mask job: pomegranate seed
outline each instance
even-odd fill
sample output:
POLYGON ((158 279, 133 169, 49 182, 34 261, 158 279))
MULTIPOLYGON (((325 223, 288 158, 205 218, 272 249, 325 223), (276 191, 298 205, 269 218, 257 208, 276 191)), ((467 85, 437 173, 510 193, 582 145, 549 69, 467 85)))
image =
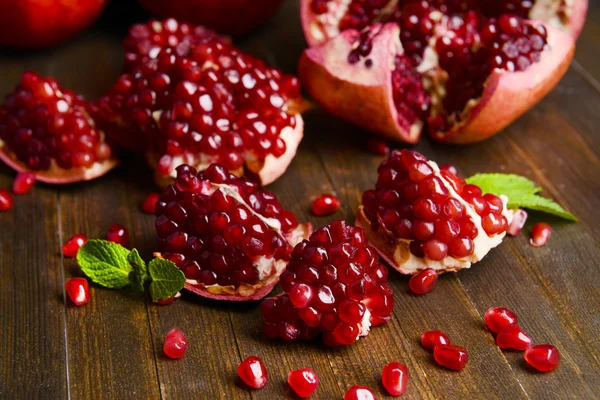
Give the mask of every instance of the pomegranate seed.
POLYGON ((507 233, 513 236, 518 236, 527 221, 528 213, 521 209, 518 209, 514 214, 513 218, 507 230, 507 233))
POLYGON ((72 303, 78 306, 86 305, 89 301, 89 288, 88 281, 84 278, 70 278, 65 284, 65 289, 68 296, 72 303))
POLYGON ((560 354, 558 350, 555 346, 548 344, 539 344, 531 347, 525 351, 524 357, 527 363, 536 369, 542 372, 547 372, 555 370, 560 365, 560 354))
POLYGON ((407 385, 408 381, 408 371, 406 366, 398 362, 391 362, 384 367, 382 373, 382 383, 384 387, 390 395, 395 396, 401 396, 406 390, 407 385))
POLYGON ((256 389, 260 389, 267 384, 268 377, 268 373, 261 359, 255 356, 250 356, 245 359, 238 367, 238 374, 245 384, 252 388, 256 389))
POLYGON ((369 152, 375 155, 385 156, 389 154, 390 150, 389 145, 388 147, 387 143, 380 139, 376 138, 373 138, 369 140, 367 144, 367 148, 369 152))
POLYGON ((341 207, 341 203, 339 199, 335 196, 330 194, 322 194, 315 199, 312 204, 312 211, 315 215, 320 216, 328 215, 337 212, 341 207))
POLYGON ((422 271, 410 278, 409 283, 409 287, 411 291, 415 294, 420 295, 428 293, 433 290, 437 282, 438 278, 437 272, 432 269, 427 269, 422 271))
POLYGON ((109 229, 106 236, 106 240, 125 246, 128 244, 128 233, 126 229, 122 225, 118 224, 112 224, 109 229))
POLYGON ((142 204, 142 210, 146 213, 151 214, 155 214, 156 206, 156 204, 158 200, 160 195, 158 193, 150 192, 144 200, 142 204))
POLYGON ((354 385, 348 389, 344 396, 344 400, 375 400, 375 395, 369 387, 357 385, 354 385))
POLYGON ((168 358, 174 359, 178 359, 183 357, 188 347, 188 343, 186 338, 183 332, 176 328, 174 328, 167 333, 163 346, 163 351, 168 358))
POLYGON ((450 344, 450 340, 447 335, 443 332, 439 330, 432 330, 423 332, 420 339, 421 343, 424 348, 429 350, 433 350, 436 345, 441 344, 445 345, 450 344))
POLYGON ((506 327, 499 331, 496 340, 498 347, 505 349, 526 350, 531 346, 532 342, 532 338, 524 332, 522 328, 515 325, 506 327))
POLYGON ((62 247, 62 252, 64 256, 69 257, 76 257, 78 251, 88 240, 86 236, 80 233, 75 235, 66 242, 62 247))
POLYGON ((467 364, 468 360, 468 353, 466 349, 462 347, 442 344, 434 346, 434 358, 438 364, 450 369, 455 370, 460 370, 467 364))
POLYGON ((484 319, 487 326, 490 331, 497 333, 501 330, 507 327, 512 326, 516 326, 518 322, 517 315, 513 312, 506 308, 498 307, 492 307, 487 310, 484 315, 484 319))
POLYGON ((181 293, 179 292, 178 291, 175 295, 164 300, 160 300, 156 301, 156 304, 163 305, 167 305, 172 303, 177 300, 181 297, 181 293))
POLYGON ((8 191, 4 189, 0 189, 0 212, 6 211, 12 208, 13 206, 13 195, 8 191))
POLYGON ((19 172, 16 177, 13 183, 13 193, 16 195, 23 195, 27 193, 33 186, 36 180, 36 176, 32 173, 26 172, 19 172))
POLYGON ((288 384, 297 395, 302 398, 306 398, 310 396, 316 389, 319 383, 318 376, 311 368, 302 369, 291 371, 288 375, 288 384))
POLYGON ((530 245, 536 247, 540 247, 544 246, 551 236, 552 230, 551 226, 546 223, 542 222, 540 223, 536 223, 532 228, 532 235, 530 241, 530 245))

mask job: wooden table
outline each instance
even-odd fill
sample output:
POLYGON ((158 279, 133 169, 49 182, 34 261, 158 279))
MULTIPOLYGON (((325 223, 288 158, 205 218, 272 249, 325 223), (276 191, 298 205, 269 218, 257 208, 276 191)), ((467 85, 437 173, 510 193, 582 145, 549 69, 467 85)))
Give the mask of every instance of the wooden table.
MULTIPOLYGON (((523 235, 510 239, 470 270, 442 275, 434 292, 420 297, 408 294, 408 278, 392 271, 389 278, 397 300, 392 320, 349 348, 329 349, 318 343, 286 343, 267 341, 260 332, 261 320, 257 304, 232 304, 209 302, 188 294, 171 306, 155 306, 129 290, 115 291, 93 287, 91 302, 82 308, 67 307, 62 293, 65 280, 80 273, 74 260, 61 257, 60 245, 73 234, 84 231, 89 237, 102 237, 111 223, 123 223, 130 231, 130 243, 148 260, 154 248, 154 218, 140 212, 140 203, 153 186, 151 176, 141 160, 128 160, 123 167, 96 181, 64 187, 37 185, 30 194, 17 198, 14 210, 0 214, 0 398, 147 399, 161 398, 290 399, 285 380, 289 370, 311 366, 322 380, 314 399, 339 399, 352 384, 365 384, 375 389, 379 399, 384 397, 379 374, 385 363, 396 360, 406 363, 411 373, 406 398, 491 399, 531 399, 598 398, 600 394, 600 133, 600 3, 592 0, 587 24, 579 40, 575 61, 560 84, 539 104, 502 133, 479 145, 452 147, 424 140, 414 148, 440 163, 453 162, 464 175, 496 171, 520 173, 543 185, 545 195, 558 201, 582 219, 577 225, 542 215, 532 215, 523 235), (521 324, 537 343, 552 343, 561 350, 562 362, 557 372, 542 374, 525 367, 522 352, 500 351, 484 327, 482 315, 489 306, 506 306, 518 313, 521 324), (445 330, 455 343, 466 347, 471 355, 469 365, 459 373, 439 368, 418 342, 422 331, 435 328, 445 330), (261 391, 249 391, 236 380, 237 364, 248 355, 259 355, 267 364, 271 381, 261 391), (172 361, 162 354, 164 334, 174 326, 186 333, 190 346, 184 359, 172 361), (528 232, 533 222, 543 219, 555 228, 547 247, 536 249, 528 245, 528 232)), ((285 176, 269 187, 300 219, 321 226, 337 218, 352 221, 363 191, 373 185, 381 158, 368 154, 364 149, 368 134, 317 109, 306 114, 306 135, 299 152, 285 176), (332 191, 342 199, 344 209, 330 217, 317 218, 308 213, 312 196, 332 191)), ((118 75, 122 61, 120 42, 129 24, 147 18, 132 2, 118 7, 115 1, 92 30, 60 48, 32 54, 3 53, 0 62, 0 94, 11 91, 25 68, 57 77, 64 85, 94 99, 103 93, 118 75)), ((289 0, 267 28, 241 43, 242 47, 291 73, 305 44, 300 28, 296 1, 289 0)), ((15 174, 3 166, 0 170, 0 187, 9 187, 15 174)))

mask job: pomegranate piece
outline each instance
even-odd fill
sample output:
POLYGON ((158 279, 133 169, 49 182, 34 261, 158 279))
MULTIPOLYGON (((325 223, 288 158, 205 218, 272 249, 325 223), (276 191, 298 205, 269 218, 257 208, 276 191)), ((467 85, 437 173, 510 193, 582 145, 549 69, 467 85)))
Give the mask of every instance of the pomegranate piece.
POLYGON ((30 70, 23 74, 20 82, 15 91, 7 95, 4 104, 0 105, 0 159, 16 171, 33 173, 38 181, 53 184, 63 184, 93 179, 103 175, 116 166, 117 162, 113 157, 111 149, 104 139, 104 133, 96 128, 94 121, 90 118, 90 108, 81 96, 63 88, 52 78, 43 78, 30 70))
POLYGON ((512 221, 509 226, 506 232, 510 235, 515 236, 519 235, 523 228, 527 220, 528 215, 527 212, 519 208, 514 214, 512 221))
POLYGON ((16 195, 23 195, 29 192, 29 191, 33 186, 35 182, 35 176, 33 173, 25 172, 19 172, 16 177, 13 183, 13 193, 16 195))
POLYGON ((532 228, 532 233, 530 241, 530 245, 536 247, 540 247, 544 246, 549 239, 552 233, 552 229, 550 225, 544 222, 540 222, 535 224, 532 228))
POLYGON ((387 281, 387 268, 380 263, 376 251, 368 244, 362 229, 348 225, 342 221, 335 221, 330 224, 315 231, 310 238, 299 243, 294 249, 286 269, 281 276, 280 282, 284 293, 276 297, 263 300, 260 310, 264 320, 263 331, 267 337, 288 340, 304 339, 309 341, 322 332, 325 345, 330 346, 351 345, 362 336, 366 336, 371 326, 377 326, 389 320, 394 302, 392 290, 387 281))
POLYGON ((431 269, 426 269, 411 277, 409 281, 409 288, 414 294, 421 295, 428 293, 434 289, 436 285, 438 278, 438 273, 431 269))
POLYGON ((4 189, 0 189, 0 212, 6 211, 12 208, 14 204, 13 194, 9 192, 10 191, 4 189))
POLYGON ((155 214, 156 206, 156 204, 159 198, 160 194, 152 192, 147 195, 142 204, 142 211, 148 214, 155 214))
POLYGON ((387 156, 388 155, 390 151, 390 147, 388 146, 386 142, 376 138, 373 138, 368 141, 367 146, 367 150, 368 148, 369 152, 375 155, 387 156))
POLYGON ((176 328, 174 328, 167 333, 163 346, 163 351, 166 356, 172 359, 179 359, 183 357, 187 349, 188 345, 187 339, 182 331, 176 328))
POLYGON ((434 358, 437 363, 447 368, 454 370, 460 370, 467 364, 468 360, 468 353, 466 349, 462 347, 442 344, 434 346, 434 358))
POLYGON ((339 199, 335 196, 330 194, 323 194, 314 199, 312 206, 312 213, 318 216, 323 216, 335 213, 337 211, 341 208, 341 203, 339 199))
POLYGON ((128 233, 125 227, 119 224, 112 224, 109 229, 106 236, 106 240, 119 244, 125 247, 128 243, 129 238, 128 233))
POLYGON ((497 333, 506 328, 513 326, 517 326, 518 322, 518 318, 516 314, 510 310, 506 308, 500 307, 491 307, 485 312, 484 317, 485 322, 489 330, 495 333, 497 333))
POLYGON ((384 367, 382 373, 382 383, 384 387, 390 395, 395 396, 399 396, 403 395, 406 390, 408 382, 408 371, 406 366, 398 362, 391 362, 384 367))
POLYGON ((369 387, 357 385, 354 385, 348 389, 344 396, 344 400, 375 400, 376 398, 374 393, 369 387))
POLYGON ((443 332, 439 330, 432 330, 423 332, 420 339, 421 343, 424 348, 429 350, 433 350, 435 346, 439 344, 446 345, 450 344, 450 340, 447 335, 443 332))
POLYGON ((84 278, 72 278, 65 282, 65 290, 70 300, 73 304, 77 306, 81 306, 87 304, 90 298, 88 281, 84 278))
POLYGON ((247 386, 256 389, 261 389, 267 384, 268 378, 268 372, 262 360, 255 356, 248 356, 238 367, 238 375, 247 386))
POLYGON ((79 249, 85 245, 88 241, 87 237, 83 234, 79 233, 70 238, 62 247, 62 252, 64 256, 69 257, 76 257, 79 249))
POLYGON ((288 374, 287 380, 289 385, 292 389, 299 397, 304 398, 308 398, 316 389, 319 383, 318 376, 311 368, 306 368, 292 371, 288 374))
POLYGON ((163 300, 160 300, 156 301, 156 304, 161 305, 168 305, 174 302, 180 298, 182 293, 178 292, 173 296, 163 300))
POLYGON ((532 338, 526 333, 525 333, 521 327, 515 325, 513 326, 509 326, 504 328, 499 331, 496 337, 496 342, 498 347, 504 349, 527 350, 532 344, 532 338))
POLYGON ((455 168, 440 169, 435 162, 426 159, 422 154, 408 150, 395 150, 380 164, 375 189, 363 192, 362 205, 358 208, 356 225, 364 228, 369 240, 389 264, 400 272, 406 274, 414 274, 430 269, 438 273, 468 268, 475 262, 479 261, 493 248, 499 245, 504 237, 513 211, 506 209, 507 197, 483 194, 480 188, 474 185, 467 185, 464 180, 453 173, 455 168))
POLYGON ((178 166, 176 182, 166 188, 156 204, 156 229, 160 256, 172 261, 183 271, 187 280, 185 288, 198 295, 218 300, 241 301, 257 300, 266 296, 276 284, 288 261, 294 245, 309 235, 312 228, 310 224, 299 225, 294 214, 284 209, 273 194, 260 188, 254 183, 244 178, 238 178, 228 172, 223 165, 211 164, 206 171, 199 172, 187 165, 178 166))
POLYGON ((548 344, 541 344, 530 347, 524 352, 524 357, 527 363, 537 370, 543 372, 549 372, 554 370, 560 365, 560 354, 558 350, 555 346, 548 344))

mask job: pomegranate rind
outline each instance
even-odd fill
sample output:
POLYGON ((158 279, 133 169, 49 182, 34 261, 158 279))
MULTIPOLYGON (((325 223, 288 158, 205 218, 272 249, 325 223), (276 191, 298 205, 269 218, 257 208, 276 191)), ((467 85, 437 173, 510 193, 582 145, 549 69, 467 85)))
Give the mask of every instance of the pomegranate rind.
POLYGON ((588 0, 575 0, 572 7, 568 30, 575 41, 578 38, 582 30, 585 23, 586 16, 588 8, 588 0))

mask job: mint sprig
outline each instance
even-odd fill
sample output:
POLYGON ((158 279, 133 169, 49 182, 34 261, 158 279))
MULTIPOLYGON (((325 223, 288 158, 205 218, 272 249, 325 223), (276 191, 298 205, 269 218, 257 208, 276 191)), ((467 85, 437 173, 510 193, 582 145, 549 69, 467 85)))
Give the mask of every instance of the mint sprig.
POLYGON ((150 280, 149 290, 153 301, 164 300, 174 295, 183 288, 186 280, 184 275, 180 269, 172 262, 164 259, 156 258, 148 264, 148 269, 150 280))

